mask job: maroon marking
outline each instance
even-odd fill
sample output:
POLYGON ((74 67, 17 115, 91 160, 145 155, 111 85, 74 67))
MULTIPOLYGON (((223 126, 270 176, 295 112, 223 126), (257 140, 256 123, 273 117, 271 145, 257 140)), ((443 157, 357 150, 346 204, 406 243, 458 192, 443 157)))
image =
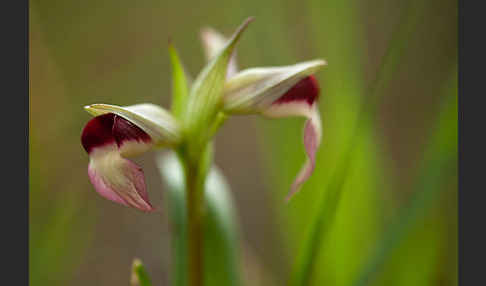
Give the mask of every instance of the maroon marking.
POLYGON ((139 127, 127 120, 119 116, 115 115, 112 133, 114 136, 117 143, 118 147, 120 147, 124 141, 136 141, 149 142, 151 141, 151 137, 139 127))
POLYGON ((119 148, 123 142, 131 140, 147 142, 151 140, 150 136, 137 126, 125 119, 112 113, 108 113, 93 118, 87 123, 82 132, 81 139, 82 144, 85 150, 90 153, 92 149, 98 147, 116 142, 119 148))
POLYGON ((311 106, 318 98, 320 89, 317 81, 313 75, 310 76, 306 77, 301 80, 291 88, 287 92, 274 102, 275 104, 279 104, 291 102, 296 101, 306 101, 311 106))
POLYGON ((81 141, 84 148, 88 153, 94 148, 111 143, 116 142, 112 132, 115 114, 109 113, 95 117, 88 122, 84 128, 82 132, 81 141))

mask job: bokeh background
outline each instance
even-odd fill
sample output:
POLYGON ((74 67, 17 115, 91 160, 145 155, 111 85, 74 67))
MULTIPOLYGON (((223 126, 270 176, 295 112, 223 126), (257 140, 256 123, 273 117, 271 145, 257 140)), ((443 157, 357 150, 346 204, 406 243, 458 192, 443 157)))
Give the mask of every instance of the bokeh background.
POLYGON ((171 71, 167 48, 168 38, 172 39, 189 72, 195 76, 205 62, 199 38, 199 28, 209 25, 229 35, 248 15, 257 17, 237 45, 240 68, 289 64, 316 58, 325 58, 329 65, 316 75, 322 87, 320 109, 323 120, 323 142, 320 148, 315 173, 289 205, 283 199, 294 177, 305 160, 301 137, 304 119, 268 120, 256 117, 233 117, 216 136, 216 162, 230 183, 240 226, 242 269, 247 285, 284 285, 302 277, 304 285, 457 285, 457 1, 383 0, 357 1, 306 0, 302 1, 253 0, 241 1, 171 1, 153 0, 137 1, 91 0, 87 1, 31 0, 30 5, 30 248, 30 285, 128 285, 132 259, 137 256, 143 260, 155 285, 168 285, 170 278, 170 234, 164 204, 164 187, 155 165, 153 152, 136 159, 144 168, 151 199, 163 211, 153 214, 145 214, 113 204, 96 194, 87 177, 88 157, 80 143, 81 130, 90 117, 82 108, 88 103, 109 103, 123 105, 150 102, 169 107, 171 90, 171 71))

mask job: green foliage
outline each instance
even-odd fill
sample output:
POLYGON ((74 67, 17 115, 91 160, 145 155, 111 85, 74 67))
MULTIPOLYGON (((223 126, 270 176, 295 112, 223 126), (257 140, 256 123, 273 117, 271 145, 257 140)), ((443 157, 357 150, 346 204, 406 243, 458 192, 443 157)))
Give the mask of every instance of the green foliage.
MULTIPOLYGON (((205 186, 205 200, 206 204, 204 222, 204 285, 240 285, 239 250, 239 241, 234 210, 229 191, 229 187, 220 171, 214 165, 208 175, 205 186)), ((173 254, 172 286, 187 286, 187 265, 188 261, 187 248, 187 219, 186 214, 184 169, 174 152, 167 155, 158 154, 157 162, 160 172, 168 186, 167 206, 169 210, 169 215, 172 237, 171 241, 173 254)))
POLYGON ((178 118, 182 116, 187 100, 189 93, 189 86, 188 82, 189 78, 179 57, 177 52, 172 43, 169 43, 169 52, 172 68, 172 114, 178 118))
MULTIPOLYGON (((240 26, 219 54, 214 57, 203 69, 196 78, 191 88, 184 117, 185 126, 187 129, 187 135, 191 140, 191 145, 197 147, 205 144, 213 134, 207 133, 207 128, 213 125, 214 121, 222 106, 222 93, 225 80, 228 63, 238 40, 252 19, 250 17, 240 26)), ((197 153, 201 150, 190 150, 189 153, 197 153)))
POLYGON ((141 261, 142 260, 136 259, 134 259, 132 267, 132 274, 130 284, 131 282, 131 286, 152 286, 151 280, 144 266, 141 261))
MULTIPOLYGON (((440 247, 437 243, 441 238, 440 233, 444 231, 436 215, 429 216, 431 211, 437 212, 437 204, 444 196, 451 195, 451 188, 457 188, 457 184, 449 185, 449 179, 457 180, 457 168, 455 163, 457 159, 457 110, 457 81, 452 89, 452 94, 448 95, 442 107, 441 113, 437 120, 437 126, 434 128, 419 169, 417 175, 414 192, 407 205, 402 207, 394 223, 381 238, 374 253, 363 266, 362 270, 353 286, 375 285, 372 279, 388 261, 395 265, 389 268, 396 277, 389 277, 387 281, 396 281, 392 285, 434 285, 438 283, 433 275, 439 265, 440 257, 440 247), (408 276, 400 276, 404 271, 408 276), (405 247, 398 249, 402 243, 405 247)), ((456 284, 452 279, 449 283, 456 284)))

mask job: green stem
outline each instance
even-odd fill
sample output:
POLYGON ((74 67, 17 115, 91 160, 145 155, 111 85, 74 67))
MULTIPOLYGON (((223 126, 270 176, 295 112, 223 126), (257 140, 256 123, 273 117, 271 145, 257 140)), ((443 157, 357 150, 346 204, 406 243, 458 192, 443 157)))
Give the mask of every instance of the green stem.
POLYGON ((204 260, 203 253, 204 247, 203 243, 204 239, 204 219, 205 213, 204 190, 205 182, 208 171, 212 161, 212 143, 208 143, 202 152, 186 152, 182 149, 179 153, 183 160, 185 169, 187 222, 188 264, 189 286, 202 286, 204 281, 204 260))
POLYGON ((188 224, 188 247, 189 259, 188 264, 189 272, 189 285, 194 286, 199 286, 203 284, 203 214, 204 200, 202 195, 203 191, 199 183, 198 170, 191 167, 189 167, 186 176, 186 188, 187 200, 186 200, 188 224))

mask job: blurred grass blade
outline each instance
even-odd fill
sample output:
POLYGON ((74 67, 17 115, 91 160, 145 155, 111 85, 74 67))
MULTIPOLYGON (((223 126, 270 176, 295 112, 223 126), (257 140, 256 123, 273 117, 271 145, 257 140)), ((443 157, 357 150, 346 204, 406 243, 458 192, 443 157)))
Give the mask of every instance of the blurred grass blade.
POLYGON ((149 276, 140 259, 137 258, 133 260, 131 278, 130 285, 133 286, 152 286, 152 284, 149 276))
POLYGON ((185 70, 183 65, 175 48, 172 43, 169 43, 169 52, 172 68, 172 106, 171 108, 174 115, 179 119, 182 115, 183 109, 186 104, 189 93, 189 86, 190 78, 185 70))
POLYGON ((40 171, 48 159, 42 149, 42 144, 38 144, 37 139, 33 134, 29 134, 30 140, 36 142, 35 144, 30 144, 29 152, 32 160, 29 167, 29 219, 29 285, 41 286, 45 285, 53 286, 68 285, 74 272, 82 266, 82 262, 92 241, 94 233, 94 223, 97 212, 92 210, 86 213, 86 206, 83 202, 81 193, 82 189, 74 189, 58 194, 49 193, 47 178, 42 176, 40 171))
MULTIPOLYGON (((239 266, 239 252, 238 233, 235 216, 228 185, 223 176, 217 168, 213 167, 209 173, 205 184, 206 214, 204 220, 204 285, 240 285, 239 266)), ((170 154, 157 154, 157 165, 168 187, 168 198, 169 218, 172 233, 173 265, 172 285, 179 286, 187 286, 187 275, 186 271, 187 259, 187 229, 185 195, 185 182, 183 168, 177 156, 171 152, 170 154)))
POLYGON ((304 245, 302 253, 298 259, 292 276, 290 285, 308 285, 311 280, 313 268, 320 248, 324 243, 322 240, 326 238, 329 231, 336 216, 336 212, 342 195, 342 190, 353 160, 355 157, 354 150, 359 143, 361 138, 364 138, 372 125, 370 116, 374 111, 380 100, 381 91, 385 88, 396 71, 400 60, 400 57, 407 45, 407 41, 411 36, 421 14, 414 11, 410 14, 412 4, 410 4, 401 12, 401 19, 395 28, 386 51, 382 59, 378 70, 374 79, 366 90, 366 101, 362 102, 357 112, 357 119, 350 139, 346 145, 342 158, 339 159, 339 164, 330 179, 320 204, 318 214, 315 216, 308 239, 304 245))
POLYGON ((308 239, 304 245, 304 249, 302 254, 297 261, 295 271, 292 275, 290 285, 308 285, 311 280, 313 266, 319 251, 319 249, 323 243, 321 239, 326 237, 336 216, 342 193, 343 187, 351 162, 350 158, 352 158, 351 152, 348 152, 348 156, 341 161, 342 166, 337 168, 336 174, 331 179, 328 186, 325 189, 324 196, 321 200, 319 208, 319 213, 316 215, 311 228, 311 232, 308 239))
POLYGON ((441 198, 441 193, 446 189, 448 181, 447 179, 454 170, 456 166, 457 158, 457 81, 453 90, 456 95, 448 97, 438 120, 437 129, 430 141, 419 170, 414 194, 407 205, 402 208, 398 216, 397 222, 386 232, 382 240, 377 245, 377 249, 364 266, 353 285, 358 286, 370 285, 374 275, 378 273, 385 263, 409 234, 413 226, 430 210, 437 198, 441 198))
POLYGON ((30 222, 29 227, 29 285, 47 285, 51 286, 66 285, 73 274, 80 266, 93 237, 93 213, 84 214, 80 210, 78 194, 68 194, 68 197, 62 196, 55 201, 55 205, 49 205, 50 209, 46 211, 46 206, 39 207, 45 198, 45 194, 38 192, 46 190, 31 188, 30 199, 29 218, 30 222), (46 221, 38 221, 40 217, 46 221), (40 212, 42 211, 48 212, 48 214, 40 212))

